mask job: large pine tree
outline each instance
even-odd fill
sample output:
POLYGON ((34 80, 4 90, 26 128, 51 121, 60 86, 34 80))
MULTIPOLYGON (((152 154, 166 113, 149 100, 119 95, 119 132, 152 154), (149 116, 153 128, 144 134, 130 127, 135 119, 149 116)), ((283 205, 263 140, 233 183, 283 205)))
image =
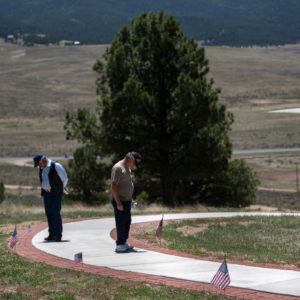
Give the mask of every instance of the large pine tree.
MULTIPOLYGON (((144 157, 141 169, 137 171, 137 190, 144 190, 153 198, 161 198, 165 205, 172 206, 176 203, 190 203, 212 199, 219 204, 214 197, 219 197, 224 181, 221 174, 226 174, 232 151, 231 143, 228 135, 234 116, 226 111, 226 107, 218 103, 219 90, 213 87, 213 80, 208 78, 209 68, 204 49, 195 40, 184 37, 179 24, 174 17, 162 13, 142 13, 132 23, 131 27, 124 26, 118 33, 104 56, 104 62, 98 61, 93 68, 98 73, 97 90, 100 97, 97 110, 97 128, 89 137, 89 142, 100 145, 104 155, 112 155, 119 160, 129 151, 138 151, 144 157)), ((69 125, 75 122, 76 115, 69 119, 69 125)))

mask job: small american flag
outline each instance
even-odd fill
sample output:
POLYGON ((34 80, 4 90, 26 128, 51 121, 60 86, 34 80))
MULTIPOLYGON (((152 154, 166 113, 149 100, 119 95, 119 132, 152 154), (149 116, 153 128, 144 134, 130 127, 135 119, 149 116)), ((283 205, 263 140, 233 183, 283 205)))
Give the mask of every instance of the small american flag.
POLYGON ((8 243, 8 245, 12 250, 16 244, 18 240, 17 232, 16 228, 15 228, 13 233, 8 243))
POLYGON ((28 232, 32 231, 31 230, 31 226, 29 225, 27 226, 26 226, 25 230, 28 232))
POLYGON ((82 252, 75 254, 74 258, 74 262, 77 263, 82 263, 83 259, 82 256, 82 252))
POLYGON ((221 265, 217 272, 211 281, 211 283, 215 285, 224 290, 225 290, 230 283, 231 282, 227 266, 226 259, 225 259, 221 265))
POLYGON ((162 219, 160 221, 156 230, 156 236, 161 236, 162 235, 163 221, 163 216, 162 219))

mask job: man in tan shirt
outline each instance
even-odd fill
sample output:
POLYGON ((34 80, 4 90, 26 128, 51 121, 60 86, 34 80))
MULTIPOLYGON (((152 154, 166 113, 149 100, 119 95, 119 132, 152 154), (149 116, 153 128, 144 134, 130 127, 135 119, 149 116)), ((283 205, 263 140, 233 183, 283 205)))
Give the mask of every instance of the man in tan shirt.
POLYGON ((128 239, 131 222, 131 206, 136 203, 132 198, 134 187, 133 181, 132 180, 131 169, 140 162, 142 158, 140 154, 136 152, 128 152, 124 158, 113 166, 111 174, 111 186, 112 204, 114 208, 114 212, 116 224, 117 237, 116 244, 117 246, 115 252, 125 252, 132 249, 134 247, 126 243, 127 239, 128 239))

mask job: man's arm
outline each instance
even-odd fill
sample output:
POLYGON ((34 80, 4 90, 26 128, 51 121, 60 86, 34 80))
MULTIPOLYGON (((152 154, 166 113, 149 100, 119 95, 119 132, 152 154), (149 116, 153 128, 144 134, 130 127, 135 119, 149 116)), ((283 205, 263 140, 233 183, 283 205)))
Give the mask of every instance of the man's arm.
POLYGON ((64 189, 65 188, 67 184, 68 180, 67 174, 64 168, 61 164, 57 163, 55 163, 55 168, 57 172, 57 173, 61 180, 63 184, 64 189))
POLYGON ((123 205, 121 201, 120 200, 119 194, 118 191, 118 182, 114 181, 113 180, 111 185, 112 189, 112 194, 114 199, 115 199, 117 207, 119 211, 123 211, 123 205))

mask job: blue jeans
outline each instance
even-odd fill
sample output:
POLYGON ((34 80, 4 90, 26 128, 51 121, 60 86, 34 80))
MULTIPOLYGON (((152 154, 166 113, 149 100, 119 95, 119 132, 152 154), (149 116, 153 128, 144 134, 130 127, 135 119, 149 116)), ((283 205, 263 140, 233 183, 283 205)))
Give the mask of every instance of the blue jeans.
POLYGON ((47 216, 49 234, 50 236, 61 237, 62 235, 62 220, 60 212, 61 212, 62 193, 58 195, 56 195, 53 193, 49 192, 45 192, 43 198, 44 196, 44 203, 46 218, 47 216))
POLYGON ((114 211, 116 226, 117 237, 116 244, 119 245, 125 244, 127 239, 128 239, 130 229, 131 221, 131 201, 121 201, 123 205, 123 211, 119 211, 117 208, 116 202, 113 198, 112 202, 113 208, 114 206, 114 211))

